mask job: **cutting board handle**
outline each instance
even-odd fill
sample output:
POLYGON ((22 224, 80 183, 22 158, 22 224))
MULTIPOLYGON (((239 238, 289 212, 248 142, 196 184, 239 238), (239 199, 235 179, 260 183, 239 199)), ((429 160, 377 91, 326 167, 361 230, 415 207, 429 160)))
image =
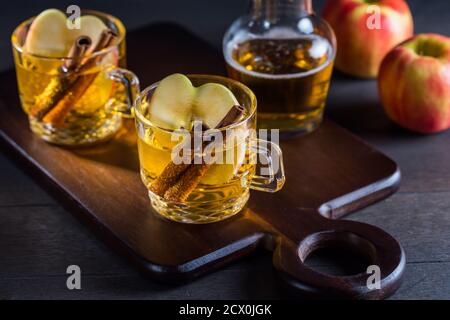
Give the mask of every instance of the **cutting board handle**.
POLYGON ((324 219, 328 221, 323 229, 306 236, 298 244, 286 238, 281 239, 274 253, 274 265, 282 274, 284 279, 302 292, 315 297, 365 299, 380 299, 390 296, 400 285, 405 265, 405 256, 401 245, 390 235, 384 231, 371 225, 352 221, 341 221, 324 219), (356 252, 366 259, 371 267, 365 272, 349 276, 334 276, 318 272, 305 265, 308 256, 317 249, 336 246, 356 252), (377 270, 379 275, 377 279, 377 270))

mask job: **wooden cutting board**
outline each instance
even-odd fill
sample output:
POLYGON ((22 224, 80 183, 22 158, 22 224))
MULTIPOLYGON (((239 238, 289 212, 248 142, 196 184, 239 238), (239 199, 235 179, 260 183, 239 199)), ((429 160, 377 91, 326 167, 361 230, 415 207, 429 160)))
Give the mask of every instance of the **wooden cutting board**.
MULTIPOLYGON (((11 70, 0 75, 0 135, 4 143, 2 150, 28 169, 43 183, 50 186, 56 197, 66 204, 99 235, 153 278, 172 281, 194 278, 244 256, 258 247, 274 251, 273 258, 274 265, 288 282, 303 292, 321 295, 357 298, 382 298, 391 294, 399 286, 405 263, 404 251, 394 238, 376 227, 356 222, 334 220, 381 199, 396 191, 400 180, 400 172, 395 162, 327 119, 315 133, 282 142, 287 180, 283 190, 275 194, 252 192, 249 204, 240 214, 223 222, 206 225, 187 225, 166 221, 155 214, 150 205, 145 188, 140 180, 134 123, 127 120, 124 127, 113 141, 96 147, 69 150, 47 144, 32 134, 28 128, 27 119, 20 108, 16 86, 15 73, 11 70), (381 290, 369 290, 366 285, 368 274, 340 277, 319 273, 305 266, 304 262, 309 254, 316 249, 329 246, 341 246, 360 253, 369 263, 379 265, 381 272, 381 290)), ((221 54, 209 45, 180 27, 169 24, 158 24, 132 32, 127 36, 128 50, 128 67, 139 75, 143 88, 173 72, 224 74, 224 64, 221 54)))

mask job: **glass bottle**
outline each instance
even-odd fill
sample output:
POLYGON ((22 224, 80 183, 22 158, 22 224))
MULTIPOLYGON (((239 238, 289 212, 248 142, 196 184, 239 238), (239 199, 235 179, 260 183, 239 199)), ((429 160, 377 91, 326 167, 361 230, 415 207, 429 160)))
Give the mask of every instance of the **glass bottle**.
POLYGON ((321 122, 329 87, 336 51, 336 38, 330 26, 313 12, 311 0, 252 0, 249 12, 239 18, 230 26, 223 39, 223 51, 230 77, 247 85, 254 91, 258 100, 258 128, 280 129, 282 136, 294 135, 311 132, 318 127, 321 122))

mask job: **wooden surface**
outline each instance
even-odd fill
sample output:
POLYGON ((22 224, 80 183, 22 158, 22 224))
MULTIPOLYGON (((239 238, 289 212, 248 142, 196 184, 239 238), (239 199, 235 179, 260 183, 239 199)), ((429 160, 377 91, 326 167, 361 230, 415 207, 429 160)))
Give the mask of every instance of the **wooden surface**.
MULTIPOLYGON (((258 247, 274 250, 274 265, 297 287, 320 296, 327 295, 361 298, 384 298, 398 288, 405 263, 404 253, 396 240, 381 230, 361 223, 334 221, 326 218, 335 219, 390 195, 397 189, 400 179, 400 172, 393 161, 329 121, 325 121, 317 131, 307 136, 282 142, 287 181, 282 191, 272 195, 253 191, 248 207, 239 215, 221 223, 199 226, 174 223, 160 218, 153 212, 145 189, 140 181, 136 145, 136 136, 133 123, 129 121, 113 141, 93 148, 65 149, 47 144, 27 130, 27 118, 19 108, 13 71, 0 75, 0 97, 4 103, 0 107, 0 133, 6 148, 16 155, 23 165, 32 170, 41 181, 53 184, 56 197, 62 202, 71 204, 82 219, 88 222, 96 234, 100 233, 117 250, 123 253, 151 278, 170 281, 191 279, 244 256, 258 247), (369 291, 366 287, 367 273, 348 277, 326 276, 306 266, 303 261, 317 248, 341 246, 346 249, 360 252, 370 264, 380 265, 382 276, 382 290, 369 291)), ((173 72, 191 73, 186 65, 197 70, 212 68, 217 74, 223 58, 214 49, 182 29, 169 25, 156 25, 128 35, 130 68, 139 73, 145 82, 154 82, 173 72), (183 66, 175 66, 171 63, 182 50, 184 54, 183 66), (138 39, 153 38, 151 43, 139 44, 138 39), (172 40, 167 44, 160 35, 172 40)))
MULTIPOLYGON (((0 159, 0 299, 29 298, 79 298, 168 299, 172 298, 203 299, 288 298, 293 297, 279 286, 271 261, 272 254, 260 251, 217 272, 180 286, 169 286, 145 280, 138 272, 94 236, 21 169, 7 158, 7 150, 2 151, 0 159), (69 264, 79 264, 83 271, 82 291, 68 291, 65 285, 66 277, 65 270, 69 264)), ((403 286, 394 294, 393 299, 450 299, 450 217, 449 213, 450 203, 450 133, 428 136, 415 135, 399 129, 387 120, 380 107, 375 82, 348 78, 336 73, 333 80, 327 110, 330 117, 396 160, 402 169, 402 185, 399 192, 388 199, 348 217, 352 220, 367 222, 383 228, 400 240, 408 258, 403 286)), ((418 32, 440 32, 448 35, 450 19, 449 2, 438 0, 410 0, 418 32)), ((105 2, 94 4, 85 2, 91 7, 112 12, 123 18, 128 26, 163 17, 164 9, 160 8, 152 15, 148 14, 150 8, 143 9, 144 4, 105 6, 105 2)), ((221 12, 219 21, 204 20, 193 14, 190 23, 199 32, 203 32, 219 44, 220 34, 232 18, 242 12, 243 8, 234 1, 231 8, 221 12)), ((50 1, 30 2, 34 6, 26 13, 24 8, 17 10, 11 2, 11 8, 4 11, 3 46, 4 57, 10 55, 9 36, 17 21, 48 7, 61 5, 50 1)), ((354 264, 348 264, 345 260, 351 260, 351 256, 339 255, 343 262, 336 265, 336 251, 311 258, 310 264, 319 270, 336 273, 354 272, 354 264)), ((173 18, 171 8, 167 17, 173 18)))

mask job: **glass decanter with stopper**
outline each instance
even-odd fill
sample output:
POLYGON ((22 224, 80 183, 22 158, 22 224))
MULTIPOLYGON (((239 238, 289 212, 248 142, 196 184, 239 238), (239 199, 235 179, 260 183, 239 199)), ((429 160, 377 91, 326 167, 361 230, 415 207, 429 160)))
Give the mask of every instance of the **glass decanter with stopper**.
POLYGON ((249 12, 235 21, 226 32, 223 42, 223 51, 230 77, 247 85, 254 91, 258 100, 258 128, 280 129, 282 136, 294 135, 311 132, 318 127, 321 122, 328 92, 336 51, 336 40, 333 30, 326 22, 314 14, 311 0, 252 0, 249 12))

